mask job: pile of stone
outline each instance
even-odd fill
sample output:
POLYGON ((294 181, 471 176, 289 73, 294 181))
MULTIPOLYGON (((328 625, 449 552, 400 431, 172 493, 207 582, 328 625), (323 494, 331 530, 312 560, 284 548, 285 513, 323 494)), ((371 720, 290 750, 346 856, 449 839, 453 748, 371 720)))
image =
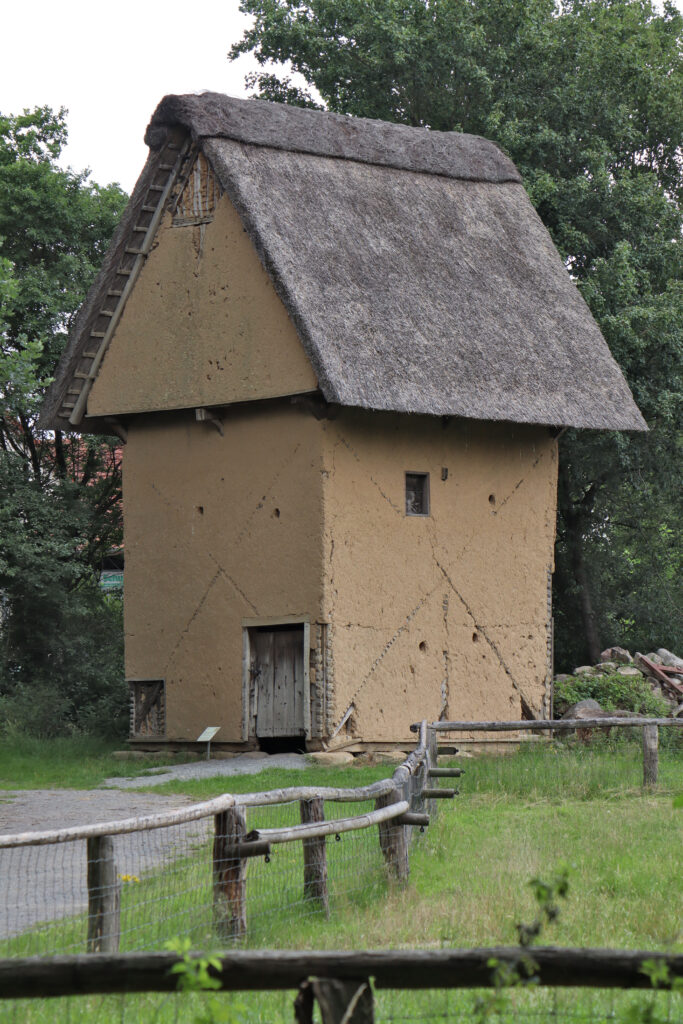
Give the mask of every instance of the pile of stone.
MULTIPOLYGON (((574 669, 573 676, 583 676, 620 675, 628 677, 639 677, 647 681, 655 695, 669 703, 671 717, 683 716, 683 660, 664 648, 644 655, 637 652, 633 655, 626 649, 619 647, 610 647, 603 651, 599 662, 595 665, 583 665, 574 669)), ((554 677, 556 682, 570 680, 573 675, 559 674, 554 677)))

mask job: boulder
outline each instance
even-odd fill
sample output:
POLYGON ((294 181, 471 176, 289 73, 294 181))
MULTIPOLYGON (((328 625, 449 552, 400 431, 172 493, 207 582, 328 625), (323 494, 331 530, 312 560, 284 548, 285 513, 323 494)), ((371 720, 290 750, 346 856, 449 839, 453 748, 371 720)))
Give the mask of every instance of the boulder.
POLYGON ((595 676, 599 674, 594 667, 589 665, 579 666, 573 670, 573 676, 595 676))
POLYGON ((352 764, 354 760, 354 755, 347 751, 316 751, 308 754, 309 759, 316 764, 328 766, 332 765, 337 766, 352 764))
MULTIPOLYGON (((634 658, 634 666, 638 668, 644 675, 649 676, 653 675, 651 670, 647 664, 643 660, 643 655, 636 651, 634 658)), ((653 661, 653 656, 649 654, 644 657, 655 664, 662 664, 661 659, 657 659, 657 663, 653 661)))
POLYGON ((661 665, 664 664, 660 656, 655 652, 649 652, 646 656, 651 662, 657 665, 661 665))
POLYGON ((616 646, 604 650, 601 654, 601 661, 611 661, 616 662, 619 664, 627 665, 632 663, 633 659, 629 651, 623 648, 616 646))
POLYGON ((618 666, 616 662, 612 661, 604 661, 599 663, 595 666, 596 670, 603 674, 611 674, 616 672, 618 666))
POLYGON ((117 760, 137 760, 151 757, 147 752, 135 750, 118 750, 112 752, 113 758, 117 760))
POLYGON ((634 666, 630 665, 621 665, 617 670, 617 674, 628 677, 643 677, 643 672, 639 669, 634 666))
POLYGON ((579 701, 573 705, 566 711, 561 720, 578 719, 589 719, 602 716, 606 714, 599 703, 595 700, 590 698, 579 701))
POLYGON ((407 755, 405 751, 391 749, 393 750, 378 750, 374 752, 373 758, 376 764, 392 764, 396 765, 400 764, 406 759, 407 755))
POLYGON ((679 669, 683 675, 683 660, 667 650, 662 648, 657 650, 656 654, 661 658, 661 663, 664 665, 678 669, 679 669))

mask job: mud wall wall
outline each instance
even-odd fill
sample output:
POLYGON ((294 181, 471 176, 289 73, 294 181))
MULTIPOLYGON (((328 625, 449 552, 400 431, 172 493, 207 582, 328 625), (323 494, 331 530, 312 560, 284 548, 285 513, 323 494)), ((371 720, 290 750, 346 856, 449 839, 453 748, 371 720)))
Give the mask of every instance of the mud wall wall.
MULTIPOLYGON (((197 423, 190 414, 136 418, 131 424, 124 456, 125 592, 126 676, 130 679, 166 679, 166 738, 193 741, 206 725, 221 725, 216 741, 242 741, 242 619, 293 617, 319 619, 322 597, 321 428, 315 419, 290 405, 237 408, 223 419, 223 437, 211 423, 197 423)), ((312 644, 318 634, 311 626, 312 644)))
POLYGON ((137 412, 179 409, 260 399, 310 391, 316 388, 316 378, 298 336, 229 199, 224 195, 220 200, 211 223, 174 225, 170 214, 166 216, 110 344, 88 400, 88 415, 120 415, 137 412))
POLYGON ((325 482, 324 613, 329 622, 331 657, 328 670, 333 683, 328 699, 328 734, 332 734, 350 707, 354 710, 334 742, 408 740, 408 723, 421 719, 509 720, 541 712, 547 675, 548 579, 553 566, 556 506, 557 445, 547 429, 344 410, 336 421, 325 423, 325 482), (425 517, 405 515, 405 472, 430 473, 430 514, 425 517))

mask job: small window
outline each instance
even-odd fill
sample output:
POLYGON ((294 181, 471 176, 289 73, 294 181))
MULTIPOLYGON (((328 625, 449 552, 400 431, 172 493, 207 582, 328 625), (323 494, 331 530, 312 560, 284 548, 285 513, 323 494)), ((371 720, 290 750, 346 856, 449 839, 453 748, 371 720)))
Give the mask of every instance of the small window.
POLYGON ((406 511, 406 516, 429 516, 429 473, 406 473, 405 481, 406 511))

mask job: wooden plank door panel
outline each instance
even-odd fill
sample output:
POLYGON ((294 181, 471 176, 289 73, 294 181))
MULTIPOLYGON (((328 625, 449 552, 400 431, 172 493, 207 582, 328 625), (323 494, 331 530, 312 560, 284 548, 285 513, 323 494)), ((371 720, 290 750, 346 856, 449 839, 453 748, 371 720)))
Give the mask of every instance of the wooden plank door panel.
POLYGON ((262 737, 305 735, 304 708, 304 673, 303 650, 304 634, 303 627, 294 627, 290 629, 255 630, 252 635, 252 670, 255 679, 257 692, 256 735, 262 737))

